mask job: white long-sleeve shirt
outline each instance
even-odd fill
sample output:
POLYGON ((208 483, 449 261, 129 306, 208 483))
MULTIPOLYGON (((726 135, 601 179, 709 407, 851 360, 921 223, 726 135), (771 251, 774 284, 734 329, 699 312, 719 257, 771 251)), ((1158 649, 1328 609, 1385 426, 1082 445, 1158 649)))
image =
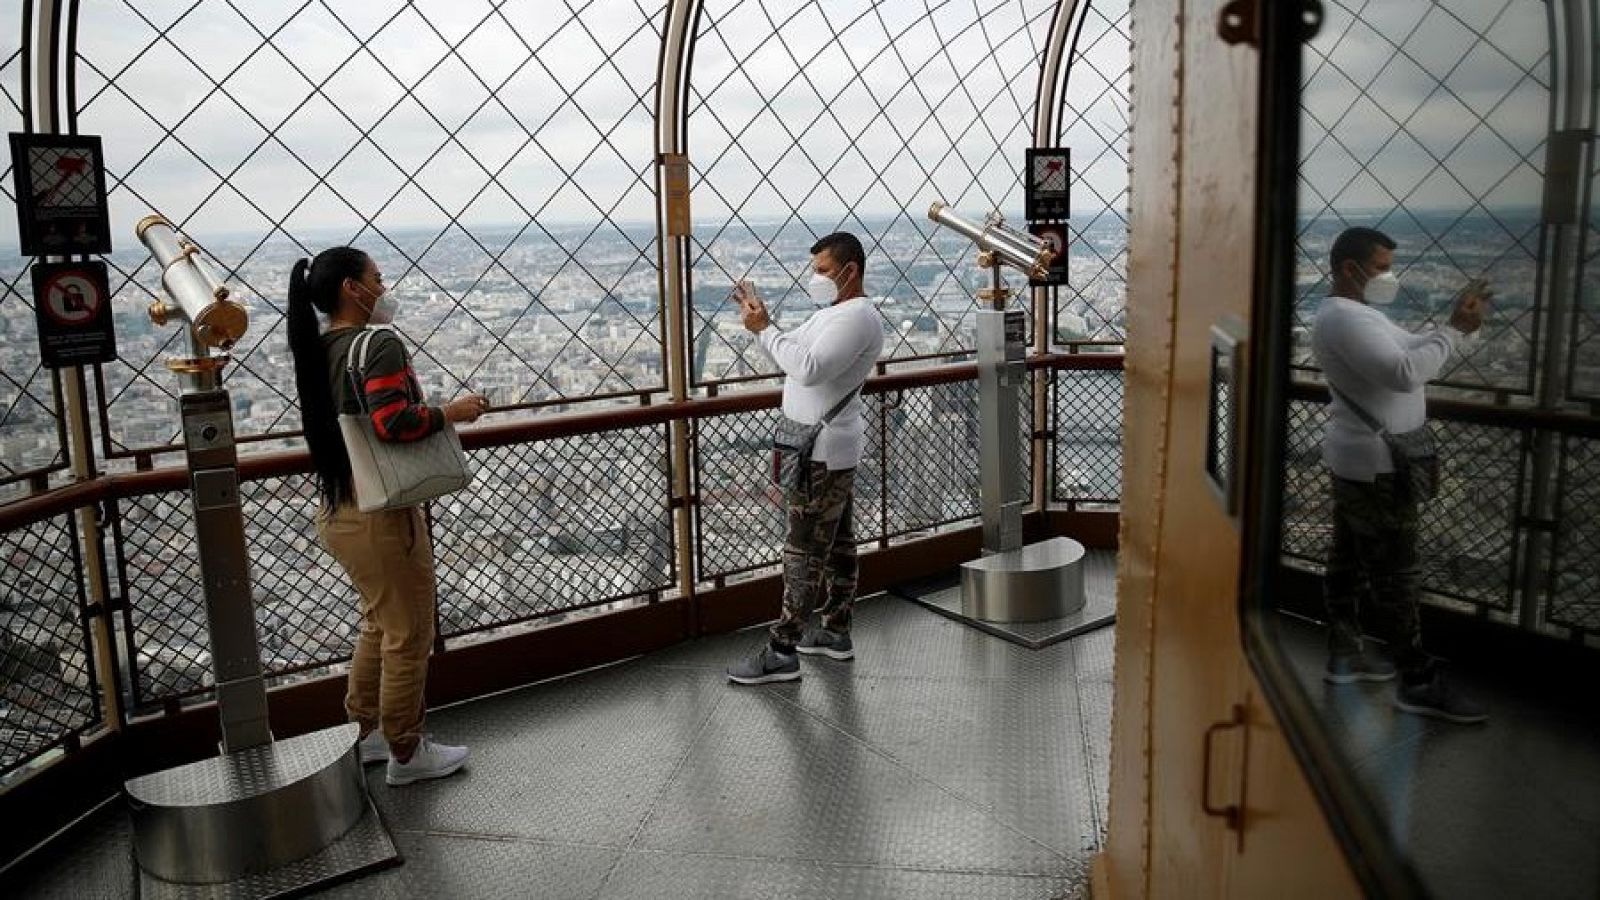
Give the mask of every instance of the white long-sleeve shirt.
POLYGON ((1377 475, 1394 471, 1390 454, 1381 437, 1344 401, 1347 396, 1392 433, 1402 433, 1422 427, 1427 422, 1425 384, 1438 375, 1464 336, 1449 326, 1417 333, 1408 332, 1391 321, 1384 313, 1359 301, 1331 295, 1320 304, 1313 326, 1311 341, 1315 359, 1331 386, 1338 389, 1332 396, 1330 421, 1321 447, 1324 462, 1335 476, 1354 481, 1371 482, 1377 475))
MULTIPOLYGON (((785 374, 782 404, 783 414, 800 423, 817 423, 844 396, 860 387, 871 373, 884 345, 882 319, 871 298, 859 297, 820 309, 798 327, 783 332, 773 324, 759 333, 758 342, 785 374)), ((859 466, 864 446, 865 423, 859 393, 823 427, 813 450, 812 461, 824 462, 831 471, 859 466)))

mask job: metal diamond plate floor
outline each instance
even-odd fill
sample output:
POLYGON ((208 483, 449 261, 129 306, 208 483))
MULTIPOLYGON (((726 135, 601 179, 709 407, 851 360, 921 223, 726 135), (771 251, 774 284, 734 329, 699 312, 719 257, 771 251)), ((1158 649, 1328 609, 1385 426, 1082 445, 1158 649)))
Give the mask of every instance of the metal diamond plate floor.
MULTIPOLYGON (((898 597, 864 599, 857 614, 855 662, 803 659, 802 682, 758 687, 729 686, 721 670, 764 640, 760 630, 703 639, 629 662, 430 713, 430 728, 441 740, 467 743, 474 754, 465 772, 443 781, 390 789, 376 767, 368 771, 371 791, 405 858, 405 865, 338 886, 324 897, 738 898, 1073 898, 1087 896, 1087 862, 1105 830, 1113 632, 1109 628, 1034 651, 974 630, 898 597)), ((133 896, 126 818, 114 803, 64 841, 61 853, 30 865, 18 885, 21 896, 133 896)))

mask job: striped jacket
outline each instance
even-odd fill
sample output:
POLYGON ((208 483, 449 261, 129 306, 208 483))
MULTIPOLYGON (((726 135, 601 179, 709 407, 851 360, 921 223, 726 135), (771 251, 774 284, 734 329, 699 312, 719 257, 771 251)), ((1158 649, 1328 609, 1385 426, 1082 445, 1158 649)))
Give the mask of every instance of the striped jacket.
MULTIPOLYGON (((428 406, 401 339, 390 329, 378 329, 368 349, 366 370, 360 373, 360 384, 376 435, 380 440, 403 443, 419 440, 441 429, 446 421, 440 407, 428 406)), ((361 405, 355 392, 357 388, 346 375, 347 356, 355 337, 361 333, 361 328, 342 328, 327 332, 323 337, 330 369, 331 386, 340 414, 359 413, 361 405)))

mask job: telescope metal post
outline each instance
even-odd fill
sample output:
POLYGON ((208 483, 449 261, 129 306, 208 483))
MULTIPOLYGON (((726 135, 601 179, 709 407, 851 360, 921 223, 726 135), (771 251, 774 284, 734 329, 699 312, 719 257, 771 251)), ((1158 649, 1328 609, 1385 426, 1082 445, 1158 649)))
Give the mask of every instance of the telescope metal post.
POLYGON ((980 256, 980 266, 987 257, 992 275, 992 287, 980 297, 993 307, 977 311, 976 345, 979 376, 980 472, 983 551, 987 554, 1016 550, 1022 546, 1022 502, 1016 462, 1020 454, 1018 427, 1020 387, 1026 379, 1025 350, 1025 317, 1021 310, 1007 309, 1010 292, 1006 287, 1000 266, 991 254, 980 256))
POLYGON ((980 473, 983 555, 961 565, 959 599, 951 589, 909 590, 911 599, 945 615, 1014 642, 1036 648, 1107 623, 1111 617, 1103 602, 1086 608, 1082 545, 1064 536, 1024 545, 1021 515, 1030 495, 1022 489, 1020 395, 1028 379, 1025 356, 1026 316, 1022 310, 1007 308, 1011 296, 999 267, 1007 264, 1030 276, 1043 276, 1052 258, 1051 250, 1037 238, 1008 228, 997 211, 981 223, 965 218, 938 201, 929 209, 929 219, 972 240, 978 247, 977 265, 990 269, 991 284, 978 292, 976 350, 979 381, 980 473))
POLYGON ((239 489, 237 457, 229 393, 221 387, 210 358, 186 360, 193 367, 179 401, 209 639, 211 649, 223 752, 231 753, 271 742, 265 687, 254 620, 249 561, 239 489))
POLYGON ((158 301, 149 311, 156 325, 181 318, 192 355, 166 361, 182 383, 179 404, 221 735, 222 754, 127 780, 124 787, 132 819, 134 854, 140 870, 140 894, 155 898, 200 896, 269 897, 297 894, 333 880, 398 862, 397 850, 368 798, 356 745, 359 728, 353 722, 275 742, 269 729, 267 694, 256 633, 231 403, 219 377, 229 358, 225 353, 245 332, 248 314, 197 256, 198 248, 179 237, 166 220, 154 215, 139 223, 138 234, 163 268, 163 281, 173 302, 158 301))

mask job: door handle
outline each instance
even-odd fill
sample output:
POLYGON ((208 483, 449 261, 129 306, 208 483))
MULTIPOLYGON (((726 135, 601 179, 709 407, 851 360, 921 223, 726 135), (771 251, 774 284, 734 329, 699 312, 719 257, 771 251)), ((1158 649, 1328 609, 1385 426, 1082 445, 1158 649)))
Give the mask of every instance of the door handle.
POLYGON ((1206 730, 1203 743, 1202 778, 1202 807, 1205 815, 1224 819, 1227 829, 1241 832, 1242 842, 1242 810, 1239 804, 1217 806, 1212 803, 1212 761, 1214 738, 1222 732, 1242 727, 1246 724, 1246 710, 1244 705, 1235 703, 1232 707, 1230 719, 1211 724, 1206 730))

